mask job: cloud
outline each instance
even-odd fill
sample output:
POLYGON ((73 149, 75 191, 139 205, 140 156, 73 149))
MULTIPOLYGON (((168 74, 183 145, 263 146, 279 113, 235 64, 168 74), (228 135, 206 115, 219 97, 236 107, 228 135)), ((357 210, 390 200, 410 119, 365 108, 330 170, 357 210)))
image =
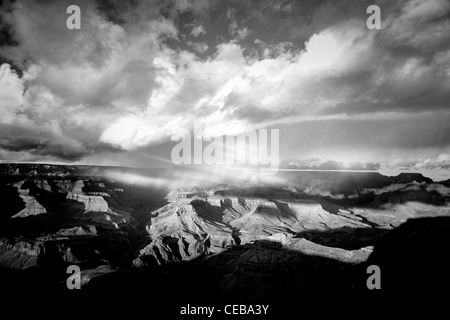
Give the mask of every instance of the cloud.
POLYGON ((411 47, 418 50, 431 53, 443 45, 448 46, 449 40, 450 22, 447 17, 450 11, 450 3, 446 0, 412 0, 403 2, 399 15, 388 15, 384 23, 385 30, 381 36, 383 43, 392 47, 411 47))
POLYGON ((442 153, 444 154, 440 154, 435 158, 428 158, 424 159, 419 158, 413 159, 400 159, 391 161, 384 164, 383 166, 387 168, 407 170, 421 170, 425 169, 429 170, 438 169, 450 170, 450 154, 442 153))
POLYGON ((236 14, 237 10, 234 8, 228 8, 226 12, 226 16, 230 23, 228 27, 228 30, 231 36, 234 38, 233 41, 236 42, 244 40, 250 33, 249 29, 246 27, 240 27, 238 21, 236 14))
MULTIPOLYGON (((194 122, 203 121, 208 135, 237 134, 260 127, 285 128, 285 146, 309 139, 308 146, 323 153, 333 148, 329 140, 344 150, 350 142, 369 153, 373 144, 383 157, 382 149, 447 148, 450 138, 440 119, 446 119, 450 94, 450 22, 446 18, 450 10, 448 1, 378 1, 382 8, 383 30, 368 30, 365 25, 367 1, 355 2, 235 1, 103 1, 93 2, 77 1, 82 9, 82 29, 75 31, 65 29, 67 1, 19 1, 12 3, 11 10, 2 12, 2 24, 8 26, 11 39, 0 48, 0 54, 23 71, 16 73, 8 63, 0 66, 0 129, 3 134, 24 130, 17 138, 2 136, 2 147, 12 152, 24 152, 67 159, 89 156, 108 145, 114 153, 118 148, 135 152, 166 143, 184 129, 192 129, 194 122), (389 122, 394 116, 405 120, 389 122)), ((355 159, 363 164, 372 161, 355 159)))
MULTIPOLYGON (((128 136, 129 142, 120 141, 122 146, 141 146, 167 139, 180 127, 190 129, 195 121, 203 121, 207 127, 231 124, 230 128, 243 128, 235 131, 231 130, 229 134, 237 134, 244 130, 263 126, 269 123, 276 126, 277 122, 300 120, 304 117, 320 119, 324 116, 334 114, 391 112, 397 110, 404 112, 422 111, 425 101, 436 101, 427 108, 441 109, 447 94, 447 74, 437 70, 445 70, 447 55, 443 53, 431 62, 418 58, 398 60, 382 54, 376 46, 376 34, 365 28, 363 21, 354 19, 325 29, 312 35, 306 43, 304 50, 289 50, 289 44, 265 45, 265 54, 256 58, 246 57, 244 45, 232 40, 217 46, 214 56, 202 60, 187 52, 176 53, 166 47, 164 57, 157 56, 153 63, 158 67, 157 88, 153 91, 145 114, 139 115, 139 119, 147 117, 148 121, 137 121, 134 127, 138 134, 128 136), (416 105, 403 103, 421 94, 425 95, 422 104, 420 98, 416 100, 416 105), (176 120, 168 120, 169 113, 176 120), (388 73, 387 68, 396 71, 388 73), (435 79, 437 73, 442 79, 435 79), (152 123, 153 127, 149 127, 146 123, 152 123), (381 59, 388 61, 383 65, 381 59)), ((236 15, 234 10, 228 10, 226 16, 232 20, 231 29, 236 15)), ((101 141, 109 142, 108 135, 104 134, 101 141)))
POLYGON ((371 171, 375 171, 381 168, 381 165, 378 163, 371 163, 373 162, 366 163, 362 163, 352 162, 346 163, 338 161, 330 160, 325 160, 318 158, 309 158, 307 159, 297 159, 285 161, 282 165, 282 167, 286 168, 304 170, 352 170, 371 171))
POLYGON ((66 105, 82 104, 88 107, 101 107, 110 106, 121 108, 131 105, 145 104, 152 87, 155 76, 152 63, 162 39, 178 36, 172 21, 159 16, 155 9, 147 11, 151 19, 137 22, 131 19, 139 17, 137 7, 122 17, 130 19, 125 25, 119 25, 108 21, 97 9, 93 1, 80 1, 79 5, 82 9, 82 29, 78 31, 69 30, 65 27, 67 16, 65 12, 69 1, 51 1, 45 2, 19 1, 14 4, 13 11, 7 16, 7 20, 14 28, 14 36, 20 45, 4 49, 17 65, 28 68, 27 60, 30 56, 42 69, 33 82, 48 88, 62 99, 66 105))
POLYGON ((272 10, 275 12, 288 13, 292 11, 292 9, 293 5, 291 0, 277 0, 273 1, 266 1, 267 4, 264 6, 264 10, 272 10))
POLYGON ((193 28, 190 34, 190 35, 194 37, 198 37, 202 35, 206 35, 207 33, 203 25, 198 25, 193 28))
POLYGON ((9 151, 25 150, 27 146, 32 154, 49 155, 65 159, 77 159, 92 152, 103 143, 97 141, 112 117, 125 111, 140 109, 145 105, 153 87, 155 78, 153 61, 161 41, 169 37, 175 37, 177 32, 172 22, 153 12, 154 18, 145 23, 118 25, 107 20, 98 12, 94 2, 82 1, 78 3, 82 9, 82 29, 78 31, 70 31, 65 26, 67 16, 65 12, 68 2, 61 1, 51 2, 20 1, 13 3, 11 10, 4 14, 5 20, 11 26, 16 44, 7 43, 1 47, 0 54, 5 55, 23 70, 22 78, 12 70, 10 65, 4 63, 0 68, 0 108, 2 115, 0 129, 4 135, 24 129, 23 135, 16 137, 2 136, 2 147, 9 151))
POLYGON ((402 172, 419 172, 435 181, 442 181, 450 179, 450 155, 447 153, 441 153, 432 157, 426 157, 420 156, 413 158, 400 158, 387 161, 381 163, 381 167, 380 169, 381 173, 389 175, 396 175, 402 172))
POLYGON ((0 66, 0 108, 2 115, 2 122, 8 123, 14 120, 14 112, 19 106, 23 104, 24 100, 23 94, 24 88, 22 81, 19 77, 15 71, 11 70, 11 66, 8 64, 4 64, 0 66))
POLYGON ((16 152, 21 151, 28 151, 32 154, 45 156, 50 155, 63 159, 70 160, 79 159, 88 153, 88 150, 77 141, 63 136, 58 135, 48 130, 43 129, 30 125, 25 126, 13 125, 8 125, 2 124, 0 127, 0 147, 4 149, 16 152))
POLYGON ((66 135, 63 128, 65 124, 71 123, 74 116, 67 114, 67 110, 63 110, 63 100, 56 96, 48 88, 38 85, 31 85, 40 69, 33 65, 23 72, 22 78, 7 64, 2 64, 0 68, 0 111, 2 115, 0 122, 0 146, 4 154, 8 152, 28 152, 32 155, 49 156, 67 160, 79 159, 90 153, 96 148, 95 144, 88 147, 76 139, 66 135))
POLYGON ((192 47, 196 52, 201 53, 205 53, 208 49, 209 48, 207 44, 203 42, 197 43, 199 42, 194 42, 188 41, 187 44, 188 45, 192 47))

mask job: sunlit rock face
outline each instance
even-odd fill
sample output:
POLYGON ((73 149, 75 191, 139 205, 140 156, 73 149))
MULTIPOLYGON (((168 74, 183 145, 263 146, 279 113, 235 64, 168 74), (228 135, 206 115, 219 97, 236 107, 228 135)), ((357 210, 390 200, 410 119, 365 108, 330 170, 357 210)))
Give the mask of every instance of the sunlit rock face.
POLYGON ((235 237, 233 228, 222 220, 220 216, 221 208, 213 206, 205 201, 199 199, 190 201, 185 199, 172 203, 164 207, 157 211, 158 216, 151 220, 151 224, 147 226, 147 230, 152 240, 151 243, 141 250, 139 258, 142 261, 135 261, 135 264, 142 266, 142 262, 149 261, 149 256, 153 257, 158 265, 185 260, 189 260, 203 254, 218 252, 223 248, 229 247, 237 243, 238 239, 235 237))
MULTIPOLYGON (((323 209, 320 203, 314 201, 298 202, 293 198, 284 202, 259 198, 228 197, 212 196, 205 201, 200 199, 187 200, 178 200, 155 212, 156 216, 146 228, 153 241, 140 252, 139 260, 148 260, 148 256, 154 257, 159 265, 181 260, 189 260, 203 254, 219 252, 221 248, 228 248, 236 244, 243 245, 265 239, 284 242, 278 239, 290 239, 297 234, 306 230, 325 230, 335 228, 353 227, 370 228, 361 218, 353 217, 347 212, 343 211, 341 216, 334 215, 323 209)), ((142 266, 142 261, 136 261, 138 265, 142 266)))
POLYGON ((20 196, 25 204, 25 208, 13 216, 11 217, 14 218, 21 218, 25 217, 38 215, 47 213, 46 209, 37 201, 34 197, 26 195, 20 195, 20 196))
MULTIPOLYGON (((172 189, 169 195, 171 203, 153 212, 153 217, 146 227, 150 240, 149 244, 141 250, 138 258, 134 262, 135 266, 158 265, 190 260, 203 255, 220 252, 235 245, 253 244, 261 240, 268 240, 279 243, 283 246, 295 246, 298 238, 314 239, 318 244, 340 243, 349 248, 363 248, 370 238, 402 224, 408 219, 415 217, 449 215, 449 210, 444 204, 449 195, 447 187, 422 181, 414 181, 406 183, 394 183, 380 189, 364 188, 356 194, 335 194, 331 198, 328 191, 322 196, 315 190, 310 194, 307 189, 300 192, 301 186, 289 186, 285 188, 273 188, 252 183, 245 186, 241 184, 224 186, 220 189, 206 189, 200 197, 200 189, 172 189), (365 234, 365 238, 357 239, 360 234, 365 234), (441 203, 442 207, 436 207, 434 203, 441 203), (361 202, 365 202, 364 208, 359 207, 361 202)), ((328 256, 345 261, 346 249, 330 249, 328 256)), ((352 252, 348 251, 346 256, 353 256, 352 252)), ((305 251, 304 246, 300 246, 300 251, 305 251)), ((416 174, 410 177, 417 180, 416 174)), ((316 245, 313 241, 309 247, 316 245)), ((362 256, 367 257, 365 250, 362 256)))
POLYGON ((75 182, 72 191, 67 193, 67 199, 77 201, 83 203, 85 207, 85 212, 108 212, 109 210, 107 203, 102 196, 87 195, 83 193, 82 189, 84 186, 83 180, 79 180, 75 182))
POLYGON ((97 211, 100 212, 108 212, 109 210, 107 202, 106 202, 102 196, 93 196, 81 194, 73 193, 68 193, 67 195, 67 199, 77 201, 83 203, 85 207, 85 212, 97 211))

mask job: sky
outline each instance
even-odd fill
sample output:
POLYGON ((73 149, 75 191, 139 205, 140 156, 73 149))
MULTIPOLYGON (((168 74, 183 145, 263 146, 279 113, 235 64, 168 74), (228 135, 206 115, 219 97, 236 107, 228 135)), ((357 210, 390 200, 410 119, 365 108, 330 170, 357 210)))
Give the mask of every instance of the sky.
POLYGON ((386 172, 408 171, 421 172, 437 180, 450 179, 450 0, 386 0, 382 1, 318 0, 224 0, 121 1, 117 0, 87 1, 36 1, 1 1, 0 23, 0 161, 10 161, 155 167, 171 165, 172 139, 185 129, 191 130, 196 122, 202 122, 210 136, 235 135, 263 128, 280 130, 280 161, 301 168, 335 167, 376 169, 386 172), (81 30, 69 30, 66 26, 68 5, 78 5, 81 10, 81 30), (381 30, 367 29, 367 7, 374 4, 381 8, 381 30))

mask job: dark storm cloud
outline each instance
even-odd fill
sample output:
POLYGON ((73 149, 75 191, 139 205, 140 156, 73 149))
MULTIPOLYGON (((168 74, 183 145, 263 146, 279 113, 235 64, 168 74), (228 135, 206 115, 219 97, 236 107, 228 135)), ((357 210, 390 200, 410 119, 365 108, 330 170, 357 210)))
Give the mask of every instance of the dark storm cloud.
POLYGON ((244 27, 248 27, 252 32, 245 45, 251 45, 256 38, 273 45, 284 42, 292 42, 299 47, 304 47, 304 42, 308 40, 312 34, 319 32, 330 26, 356 18, 365 20, 367 17, 366 10, 369 5, 376 4, 381 6, 386 13, 394 11, 401 5, 399 1, 382 1, 364 0, 360 1, 346 0, 339 1, 329 0, 252 0, 248 1, 232 0, 217 0, 212 2, 209 8, 209 23, 216 26, 221 22, 226 22, 227 11, 230 9, 234 10, 234 16, 237 24, 244 27))
POLYGON ((58 133, 43 129, 34 127, 30 124, 24 125, 10 125, 0 124, 0 148, 6 150, 15 152, 26 151, 33 155, 50 156, 70 161, 74 161, 95 153, 107 152, 112 153, 119 152, 122 150, 109 144, 95 142, 91 142, 83 144, 76 140, 62 136, 58 133))
MULTIPOLYGON (((2 1, 0 4, 0 48, 17 46, 19 44, 14 38, 13 31, 13 26, 6 21, 6 17, 11 13, 13 9, 11 1, 2 1)), ((19 66, 14 63, 13 59, 4 53, 0 49, 0 66, 4 63, 10 64, 15 71, 21 75, 22 71, 19 66)))
POLYGON ((35 155, 50 155, 67 160, 77 160, 88 154, 88 150, 77 141, 62 137, 57 134, 37 128, 15 125, 0 124, 0 148, 16 152, 21 151, 27 151, 35 155))

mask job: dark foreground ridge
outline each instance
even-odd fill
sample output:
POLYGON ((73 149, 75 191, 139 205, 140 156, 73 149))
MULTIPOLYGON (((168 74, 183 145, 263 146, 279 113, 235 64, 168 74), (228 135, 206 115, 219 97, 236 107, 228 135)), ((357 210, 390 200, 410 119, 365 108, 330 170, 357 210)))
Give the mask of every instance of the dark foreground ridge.
MULTIPOLYGON (((354 265, 316 256, 308 256, 294 251, 257 244, 234 247, 222 253, 209 257, 159 268, 152 271, 119 271, 92 279, 88 286, 78 291, 68 291, 64 283, 56 284, 56 280, 65 275, 37 268, 31 268, 20 272, 7 269, 2 270, 2 290, 14 298, 24 294, 45 305, 57 301, 67 301, 72 305, 93 306, 111 313, 115 301, 121 305, 139 308, 150 308, 155 312, 162 312, 171 318, 178 316, 180 308, 188 303, 194 305, 223 306, 227 304, 271 304, 272 315, 293 314, 304 308, 304 315, 310 314, 308 308, 321 305, 349 307, 356 311, 363 307, 374 311, 383 306, 389 306, 391 312, 400 312, 404 302, 420 300, 420 305, 408 307, 408 312, 421 309, 430 301, 438 302, 450 284, 448 273, 450 266, 448 255, 448 244, 450 240, 450 217, 426 218, 408 221, 395 230, 385 233, 374 245, 374 251, 366 262, 354 265), (382 273, 382 289, 373 291, 366 289, 367 266, 374 264, 380 266, 382 273), (232 278, 232 286, 223 281, 228 277, 232 278)), ((331 310, 323 310, 321 314, 328 314, 331 310)))

